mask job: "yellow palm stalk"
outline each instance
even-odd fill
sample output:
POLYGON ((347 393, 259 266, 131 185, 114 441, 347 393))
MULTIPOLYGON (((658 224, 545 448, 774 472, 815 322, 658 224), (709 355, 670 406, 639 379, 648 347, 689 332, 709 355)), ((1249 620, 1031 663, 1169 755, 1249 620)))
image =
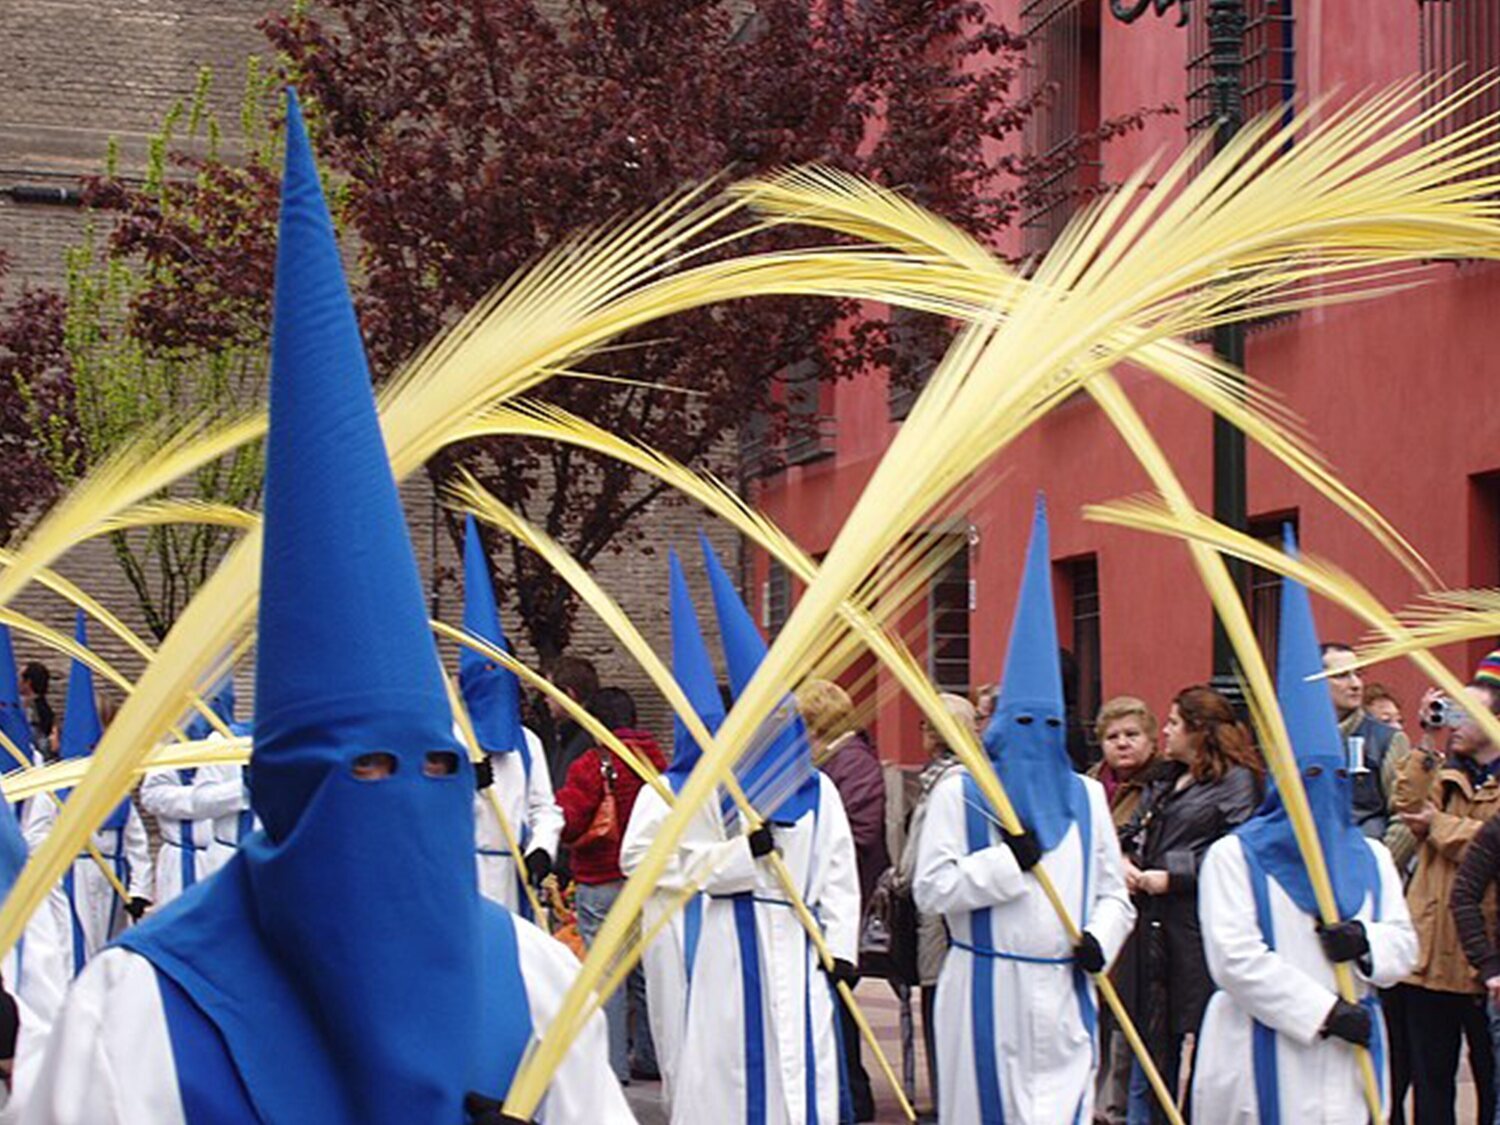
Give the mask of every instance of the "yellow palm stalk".
MULTIPOLYGON (((1417 636, 1410 626, 1383 605, 1366 587, 1337 567, 1308 553, 1294 558, 1271 545, 1220 524, 1201 512, 1176 514, 1150 498, 1086 506, 1084 513, 1089 520, 1197 541, 1221 553, 1245 560, 1271 572, 1290 577, 1364 622, 1375 634, 1388 638, 1390 643, 1378 646, 1379 659, 1403 655, 1412 661, 1430 681, 1454 696, 1462 693, 1463 683, 1437 659, 1430 649, 1467 638, 1460 636, 1417 636)), ((1491 739, 1500 738, 1500 718, 1477 713, 1473 717, 1491 739)), ((1360 662, 1372 662, 1372 652, 1367 649, 1360 662)))
MULTIPOLYGON (((994 455, 1037 415, 1026 406, 1040 398, 1047 403, 1160 337, 1251 304, 1257 294, 1281 289, 1336 257, 1339 265, 1387 266, 1416 259, 1417 248, 1496 252, 1500 234, 1482 197, 1494 185, 1474 180, 1455 191, 1451 181, 1461 162, 1450 146, 1413 144, 1414 157, 1390 148, 1416 141, 1432 116, 1412 126, 1398 96, 1384 113, 1331 114, 1321 127, 1301 113, 1287 129, 1298 145, 1277 144, 1274 164, 1254 144, 1271 130, 1252 128, 1190 181, 1193 152, 1164 170, 1149 190, 1139 174, 1117 198, 1082 217, 999 325, 961 336, 954 350, 967 356, 937 372, 860 497, 818 574, 687 784, 655 843, 618 901, 622 919, 636 912, 695 809, 720 784, 742 742, 768 714, 782 685, 798 679, 842 603, 918 515, 942 498, 944 487, 994 455), (1297 261, 1320 256, 1303 270, 1297 261)), ((624 935, 623 921, 609 919, 551 1033, 524 1061, 506 1106, 513 1114, 533 1111, 574 1027, 566 1017, 577 1011, 624 935)), ((1003 817, 1002 795, 985 793, 1003 817)))
MULTIPOLYGON (((736 212, 738 203, 693 208, 680 199, 642 218, 567 243, 493 294, 415 360, 380 396, 386 441, 398 479, 410 474, 475 412, 510 398, 631 328, 712 301, 785 293, 828 294, 847 284, 882 300, 901 285, 920 293, 925 271, 899 256, 842 251, 763 255, 678 269, 678 256, 693 238, 736 212)), ((97 749, 93 766, 46 842, 23 871, 0 913, 0 949, 8 949, 81 840, 129 787, 136 766, 163 734, 213 658, 251 630, 258 587, 260 531, 252 527, 229 553, 180 618, 97 749)), ((161 492, 175 479, 264 432, 263 415, 201 433, 189 426, 165 440, 148 434, 100 467, 37 525, 18 549, 16 563, 0 574, 0 606, 38 572, 108 519, 161 492)), ((946 298, 933 298, 933 308, 947 309, 946 298)))
MULTIPOLYGON (((484 489, 471 475, 464 473, 452 492, 461 509, 519 539, 529 549, 541 556, 596 613, 642 668, 699 745, 706 750, 712 747, 712 737, 674 676, 649 645, 626 613, 568 552, 539 529, 533 527, 484 489)), ((826 970, 832 971, 836 960, 781 856, 775 851, 764 857, 826 970)), ((840 982, 836 988, 900 1102, 909 1121, 917 1119, 876 1036, 846 983, 840 982)), ((732 774, 725 778, 725 788, 738 809, 747 834, 754 831, 764 822, 732 774)), ((664 786, 659 791, 670 808, 677 800, 664 786)))
MULTIPOLYGON (((1198 541, 1187 540, 1192 559, 1234 649, 1253 704, 1265 759, 1283 800, 1323 923, 1332 926, 1341 921, 1324 855, 1272 679, 1257 640, 1252 623, 1223 557, 1198 541)), ((1090 381, 1087 388, 1165 498, 1170 511, 1181 517, 1197 511, 1167 458, 1112 375, 1103 374, 1090 381)), ((1385 1121, 1379 1082, 1368 1048, 1356 1047, 1368 1110, 1376 1123, 1385 1121)), ((1358 1003, 1354 977, 1348 964, 1333 965, 1339 994, 1349 1003, 1358 1003)))

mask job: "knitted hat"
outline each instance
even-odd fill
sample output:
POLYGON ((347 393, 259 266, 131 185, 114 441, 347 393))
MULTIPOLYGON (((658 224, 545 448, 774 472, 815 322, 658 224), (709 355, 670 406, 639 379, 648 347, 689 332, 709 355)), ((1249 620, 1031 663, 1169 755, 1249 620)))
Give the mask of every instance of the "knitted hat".
POLYGON ((1478 664, 1472 678, 1473 682, 1480 683, 1500 688, 1500 649, 1496 649, 1487 654, 1478 664))

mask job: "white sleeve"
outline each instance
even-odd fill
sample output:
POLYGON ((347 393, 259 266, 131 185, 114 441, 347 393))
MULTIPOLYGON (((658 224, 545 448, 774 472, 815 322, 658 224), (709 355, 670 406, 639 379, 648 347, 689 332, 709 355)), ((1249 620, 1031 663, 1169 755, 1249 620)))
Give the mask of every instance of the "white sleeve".
POLYGON ((860 935, 861 899, 855 847, 844 806, 833 783, 824 775, 820 775, 821 794, 820 839, 815 841, 814 862, 824 862, 827 866, 817 903, 808 903, 821 920, 828 945, 834 957, 857 964, 860 935))
POLYGON ((1230 835, 1210 846, 1199 874, 1199 910, 1205 954, 1211 977, 1250 1017, 1306 1046, 1314 1042, 1338 995, 1265 944, 1255 911, 1248 868, 1239 839, 1230 835))
POLYGON ((1089 798, 1093 847, 1093 872, 1096 888, 1086 928, 1099 942, 1107 963, 1113 962, 1134 927, 1136 911, 1125 885, 1122 860, 1118 839, 1102 788, 1091 779, 1083 779, 1089 798))
POLYGON ((57 819, 59 805, 51 793, 40 793, 29 799, 22 825, 22 834, 30 852, 35 852, 46 838, 57 819))
POLYGON ((154 868, 151 861, 148 836, 139 811, 131 801, 124 830, 124 852, 129 868, 129 879, 128 892, 131 897, 139 897, 154 901, 154 868))
POLYGON ((24 1100, 20 1118, 22 1125, 184 1125, 171 1047, 153 967, 142 958, 121 949, 106 949, 94 958, 74 982, 33 1076, 17 1087, 17 1098, 24 1100))
POLYGON ((216 775, 202 768, 189 786, 181 784, 174 771, 159 771, 149 774, 142 780, 139 797, 142 810, 157 817, 180 821, 195 821, 220 817, 240 811, 244 787, 238 780, 216 775))
MULTIPOLYGON (((606 1024, 601 1010, 593 1015, 569 1047, 534 1118, 539 1125, 567 1125, 584 1122, 602 1125, 632 1125, 636 1121, 625 1099, 622 1088, 609 1063, 606 1024)), ((535 1035, 542 1036, 559 1010, 581 966, 566 948, 523 919, 515 920, 519 956, 535 1035)))
POLYGON ((1365 928, 1370 948, 1371 973, 1362 975, 1377 988, 1388 988, 1401 981, 1414 970, 1418 957, 1418 939, 1412 923, 1399 874, 1389 853, 1382 844, 1370 839, 1367 843, 1375 856, 1381 884, 1381 908, 1379 920, 1366 923, 1365 928))
POLYGON ((560 836, 564 822, 562 812, 554 797, 554 792, 544 748, 539 738, 528 728, 523 728, 528 750, 531 756, 531 767, 527 791, 526 814, 531 833, 530 847, 543 849, 552 859, 557 857, 560 836))
POLYGON ((1020 896, 1026 890, 1026 879, 1010 848, 1004 844, 994 845, 970 854, 967 841, 964 772, 956 769, 941 781, 931 793, 919 844, 912 891, 919 911, 928 914, 951 914, 987 908, 1020 896))

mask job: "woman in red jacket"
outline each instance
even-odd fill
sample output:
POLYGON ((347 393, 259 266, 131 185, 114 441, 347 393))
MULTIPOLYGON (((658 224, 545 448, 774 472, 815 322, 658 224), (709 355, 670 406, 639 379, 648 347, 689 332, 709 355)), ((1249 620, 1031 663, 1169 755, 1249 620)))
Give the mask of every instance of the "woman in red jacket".
MULTIPOLYGON (((621 839, 643 782, 613 751, 595 746, 570 765, 564 785, 554 795, 565 816, 561 842, 569 846, 573 877, 577 885, 575 903, 578 928, 585 945, 590 946, 625 882, 619 863, 621 839), (613 794, 615 806, 612 831, 600 834, 589 833, 607 792, 613 794)), ((608 1025, 611 1065, 622 1084, 628 1084, 633 1070, 644 1077, 656 1070, 645 1011, 644 982, 635 971, 626 989, 617 990, 604 1006, 608 1025), (627 992, 636 1010, 636 1049, 633 1068, 627 992)), ((667 763, 653 735, 637 727, 635 702, 626 690, 609 686, 594 694, 588 710, 636 754, 638 759, 660 772, 667 763)))

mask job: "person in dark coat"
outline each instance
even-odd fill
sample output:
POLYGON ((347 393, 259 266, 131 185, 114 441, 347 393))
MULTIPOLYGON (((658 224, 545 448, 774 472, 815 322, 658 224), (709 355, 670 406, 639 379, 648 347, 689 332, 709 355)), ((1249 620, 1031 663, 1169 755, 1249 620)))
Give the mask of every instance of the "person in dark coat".
MULTIPOLYGON (((796 695, 811 739, 813 760, 834 783, 844 804, 856 850, 862 909, 867 908, 877 881, 890 864, 886 833, 884 774, 876 751, 862 732, 854 728, 853 704, 847 693, 835 683, 811 679, 796 695)), ((870 1080, 862 1064, 860 1035, 847 1009, 841 1006, 842 1033, 841 1037, 855 1122, 873 1121, 875 1106, 870 1080)))
MULTIPOLYGON (((1163 730, 1163 755, 1172 765, 1147 787, 1132 823, 1122 833, 1126 848, 1126 878, 1139 912, 1133 955, 1131 1010, 1141 1016, 1152 1056, 1170 1090, 1177 1090, 1184 1036, 1196 1033, 1213 986, 1206 964, 1198 915, 1197 874, 1209 846, 1252 816, 1261 801, 1263 764, 1244 726, 1237 721, 1228 700, 1210 688, 1195 685, 1177 694, 1163 730)), ((1138 1066, 1132 1078, 1128 1121, 1133 1125, 1166 1121, 1138 1066)))

